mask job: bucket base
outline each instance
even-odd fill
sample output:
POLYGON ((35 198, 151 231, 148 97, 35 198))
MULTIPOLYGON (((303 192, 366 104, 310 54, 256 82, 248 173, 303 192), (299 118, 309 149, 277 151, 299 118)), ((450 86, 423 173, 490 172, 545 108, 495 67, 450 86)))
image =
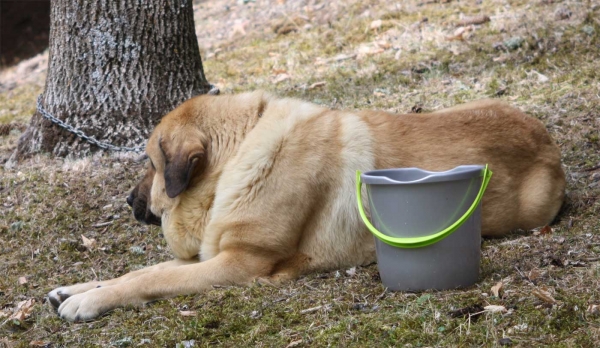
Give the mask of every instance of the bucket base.
POLYGON ((420 248, 408 249, 391 246, 375 238, 379 273, 383 283, 389 290, 399 291, 446 290, 467 287, 476 283, 479 277, 481 232, 481 214, 479 206, 470 219, 452 234, 439 242, 420 248))

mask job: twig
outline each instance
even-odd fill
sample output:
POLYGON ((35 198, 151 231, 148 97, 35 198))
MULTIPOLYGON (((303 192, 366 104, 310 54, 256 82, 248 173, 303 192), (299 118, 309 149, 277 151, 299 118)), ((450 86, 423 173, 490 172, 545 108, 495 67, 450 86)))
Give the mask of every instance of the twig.
POLYGON ((310 289, 314 291, 319 291, 319 289, 309 285, 306 283, 303 285, 310 289))
POLYGON ((92 226, 92 227, 96 227, 97 228, 106 226, 110 225, 115 221, 107 221, 109 222, 100 223, 93 225, 92 226))
POLYGON ((535 286, 535 284, 529 280, 530 279, 526 276, 525 275, 517 266, 514 266, 515 270, 516 269, 523 279, 530 283, 530 284, 535 286))
POLYGON ((301 314, 305 314, 314 312, 319 310, 324 307, 321 305, 322 306, 318 306, 306 309, 300 311, 301 314))

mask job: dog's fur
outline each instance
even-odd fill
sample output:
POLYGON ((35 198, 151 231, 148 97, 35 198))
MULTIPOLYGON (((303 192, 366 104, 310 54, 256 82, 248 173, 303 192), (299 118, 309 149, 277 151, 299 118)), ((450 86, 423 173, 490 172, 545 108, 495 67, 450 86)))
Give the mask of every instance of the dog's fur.
POLYGON ((259 91, 231 96, 200 96, 187 101, 163 118, 150 137, 146 150, 151 162, 145 176, 128 198, 137 220, 160 225, 176 259, 129 273, 116 279, 85 283, 56 289, 49 293, 49 299, 63 318, 70 320, 88 320, 119 306, 140 304, 157 299, 202 292, 216 285, 242 285, 258 280, 274 283, 311 272, 368 264, 375 261, 374 238, 360 220, 355 199, 355 172, 384 168, 417 167, 429 170, 447 170, 461 164, 488 164, 494 175, 483 200, 482 231, 483 236, 500 236, 514 229, 530 229, 550 223, 557 213, 563 200, 566 179, 560 163, 560 153, 541 122, 497 100, 481 100, 432 113, 399 115, 380 111, 338 111, 293 99, 280 99, 266 92, 259 91))

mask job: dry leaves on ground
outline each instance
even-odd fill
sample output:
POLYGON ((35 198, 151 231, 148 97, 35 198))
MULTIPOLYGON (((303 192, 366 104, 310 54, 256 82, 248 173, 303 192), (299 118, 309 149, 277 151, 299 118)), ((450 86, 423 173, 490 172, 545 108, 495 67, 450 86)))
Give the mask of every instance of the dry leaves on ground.
POLYGON ((503 283, 501 282, 499 282, 491 288, 491 290, 492 294, 496 297, 500 297, 500 293, 502 289, 503 285, 503 283))
POLYGON ((448 36, 446 36, 446 40, 450 41, 454 41, 459 40, 457 41, 462 41, 468 38, 470 33, 474 30, 473 26, 464 26, 457 29, 456 29, 452 35, 448 36))
POLYGON ((272 79, 273 83, 277 84, 286 80, 291 79, 291 75, 290 75, 287 73, 282 73, 275 75, 272 79))
POLYGON ((542 273, 537 269, 532 269, 528 274, 528 279, 533 282, 542 276, 542 273))
POLYGON ((83 235, 81 235, 82 240, 83 242, 83 246, 90 251, 94 249, 96 245, 96 240, 94 239, 89 239, 83 235))
POLYGON ((290 348, 295 347, 301 344, 304 341, 301 339, 299 340, 293 341, 286 346, 286 348, 290 348))
POLYGON ((549 226, 547 225, 538 230, 533 232, 533 235, 537 236, 540 235, 544 235, 551 234, 552 232, 552 228, 549 226))
POLYGON ((532 291, 532 294, 547 303, 554 304, 558 303, 557 302, 554 298, 549 290, 550 289, 539 288, 537 288, 532 291))
POLYGON ((9 320, 15 320, 21 322, 23 321, 31 315, 35 304, 35 299, 28 299, 30 300, 26 300, 19 302, 14 312, 9 318, 9 320))
POLYGON ((466 17, 460 20, 456 23, 456 26, 460 27, 464 26, 475 25, 483 24, 490 21, 490 17, 486 15, 477 15, 479 16, 470 17, 466 17))
POLYGON ((322 87, 326 85, 326 81, 318 81, 320 82, 316 82, 310 85, 308 88, 310 90, 317 88, 322 87))
POLYGON ((497 313, 502 313, 507 312, 507 310, 504 306, 500 305, 487 305, 489 306, 485 306, 484 309, 486 312, 497 313))

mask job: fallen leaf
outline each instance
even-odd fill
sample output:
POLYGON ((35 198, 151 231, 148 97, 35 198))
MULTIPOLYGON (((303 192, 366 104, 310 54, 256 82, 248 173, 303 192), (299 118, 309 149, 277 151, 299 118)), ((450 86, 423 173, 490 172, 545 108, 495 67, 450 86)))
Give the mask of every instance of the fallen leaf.
POLYGON ((506 54, 503 54, 503 55, 493 58, 493 61, 496 62, 503 63, 509 60, 510 59, 510 55, 506 54))
POLYGON ((588 312, 593 315, 600 315, 600 305, 593 304, 589 306, 588 305, 587 312, 588 312))
POLYGON ((301 339, 300 340, 294 341, 293 341, 286 346, 286 348, 288 348, 295 347, 299 345, 304 341, 301 339))
MULTIPOLYGON (((549 78, 546 76, 534 70, 532 71, 537 75, 538 79, 538 82, 543 83, 549 81, 549 78)), ((548 227, 550 226, 545 226, 548 227)))
POLYGON ((388 41, 384 40, 380 40, 375 42, 375 45, 383 49, 388 49, 392 47, 392 46, 388 41))
POLYGON ((528 278, 530 281, 534 281, 539 278, 540 278, 542 274, 541 273, 540 271, 536 269, 532 269, 528 274, 528 278))
POLYGON ((379 29, 382 25, 383 24, 382 20, 378 19, 380 20, 376 20, 370 23, 370 29, 379 29))
POLYGON ((550 226, 546 225, 539 230, 538 231, 534 231, 533 235, 537 236, 540 235, 544 235, 552 233, 552 229, 550 226))
POLYGON ((502 282, 499 282, 491 288, 491 290, 492 294, 496 297, 500 297, 500 291, 502 290, 503 284, 502 282))
POLYGON ((188 317, 192 316, 196 316, 197 314, 197 312, 195 311, 181 311, 178 313, 182 316, 188 317))
POLYGON ((237 21, 232 27, 231 32, 230 30, 229 37, 230 39, 234 37, 237 34, 241 34, 239 35, 244 36, 246 35, 245 26, 249 23, 245 22, 237 21))
POLYGON ((324 86, 326 85, 326 81, 318 81, 320 82, 316 82, 312 84, 308 87, 309 90, 324 86))
POLYGON ((488 312, 495 313, 501 312, 499 313, 507 312, 507 310, 504 306, 498 305, 489 305, 484 307, 484 310, 488 312))
POLYGON ((362 44, 358 47, 357 54, 357 59, 361 59, 367 56, 375 55, 384 52, 384 49, 378 46, 371 44, 362 44))
POLYGON ((89 250, 92 250, 96 245, 96 240, 94 239, 89 239, 83 235, 81 235, 82 240, 83 242, 83 246, 89 250))
POLYGON ((534 295, 545 302, 552 304, 556 304, 557 302, 553 297, 550 292, 545 289, 539 288, 532 290, 532 294, 534 295))
POLYGON ((17 307, 14 312, 10 317, 9 320, 16 320, 21 322, 23 321, 31 315, 35 303, 35 299, 30 299, 28 300, 22 301, 18 303, 17 307))
POLYGON ((24 277, 19 277, 19 285, 23 285, 27 283, 27 281, 26 277, 22 276, 24 277))
POLYGON ((52 344, 50 342, 38 341, 40 340, 35 340, 30 342, 29 346, 38 347, 48 347, 52 344))
POLYGON ((273 82, 277 84, 278 83, 282 82, 291 78, 291 76, 290 75, 286 73, 281 73, 283 74, 278 74, 273 80, 273 82))
POLYGON ((458 21, 455 26, 465 26, 483 24, 490 21, 490 17, 486 15, 478 15, 480 16, 471 17, 467 17, 463 19, 458 21))
POLYGON ((446 37, 446 40, 450 41, 461 40, 466 40, 464 36, 473 30, 472 26, 465 26, 457 29, 456 29, 452 35, 446 37))

